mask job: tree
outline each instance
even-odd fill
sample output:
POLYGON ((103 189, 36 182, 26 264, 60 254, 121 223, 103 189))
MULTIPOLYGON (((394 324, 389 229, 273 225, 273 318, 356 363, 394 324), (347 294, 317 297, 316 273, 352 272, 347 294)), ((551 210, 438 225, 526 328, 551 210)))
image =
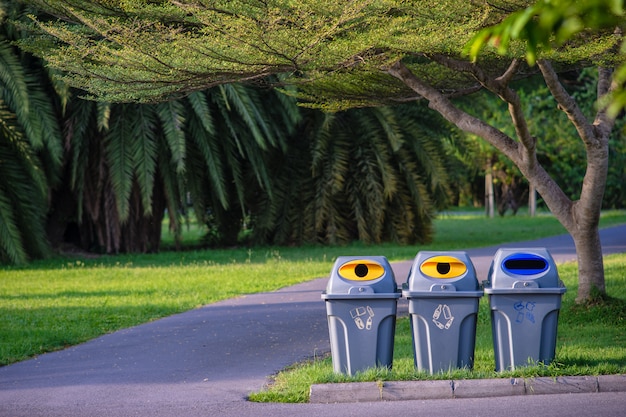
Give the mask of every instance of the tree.
POLYGON ((605 293, 603 264, 598 229, 602 197, 606 183, 609 135, 614 125, 614 114, 601 107, 590 121, 557 77, 560 70, 587 65, 598 67, 597 97, 601 99, 617 91, 611 68, 617 64, 621 34, 610 31, 583 32, 559 48, 544 50, 538 56, 538 71, 524 64, 524 44, 509 43, 505 56, 486 49, 474 62, 467 59, 465 45, 483 28, 499 22, 530 4, 524 1, 429 1, 353 0, 263 1, 249 0, 119 1, 46 0, 37 3, 60 19, 35 22, 42 34, 21 45, 45 58, 49 65, 67 71, 67 82, 110 100, 157 100, 233 81, 260 79, 274 73, 289 73, 291 83, 307 82, 308 98, 334 102, 335 107, 360 106, 421 99, 428 100, 430 108, 464 131, 480 136, 509 158, 516 165, 574 239, 578 255, 579 275, 578 302, 588 300, 596 290, 605 293), (513 81, 533 73, 541 74, 560 107, 573 124, 587 151, 587 169, 578 201, 568 198, 537 160, 537 148, 541 143, 541 132, 531 132, 513 81), (511 136, 455 105, 453 97, 484 89, 506 102, 516 135, 511 136))
MULTIPOLYGON (((549 0, 547 1, 538 1, 524 9, 513 12, 497 25, 482 30, 476 33, 468 45, 469 54, 474 60, 486 44, 495 46, 500 53, 504 54, 511 48, 512 42, 522 40, 525 45, 525 57, 530 65, 534 65, 541 53, 551 52, 562 48, 565 43, 581 41, 581 37, 575 37, 582 32, 613 32, 618 41, 621 41, 624 23, 624 0, 585 0, 581 1, 565 0, 549 0)), ((603 98, 601 105, 606 106, 610 115, 615 116, 626 106, 626 90, 619 88, 603 98)), ((619 67, 614 77, 615 82, 620 85, 626 81, 626 64, 623 59, 618 59, 619 67)), ((582 37, 583 41, 590 38, 582 37)), ((622 40, 622 50, 625 45, 622 40)))
POLYGON ((270 89, 256 89, 233 83, 193 93, 177 100, 154 104, 93 102, 74 97, 69 101, 65 118, 66 162, 61 183, 52 190, 52 210, 49 217, 49 235, 56 245, 69 237, 74 243, 86 250, 109 253, 158 251, 160 245, 162 220, 167 209, 171 228, 180 229, 180 215, 187 210, 185 193, 189 193, 198 220, 203 224, 214 218, 219 231, 218 244, 235 244, 245 204, 245 189, 255 185, 271 194, 269 170, 262 156, 271 149, 284 149, 287 136, 300 118, 294 101, 270 89))
MULTIPOLYGON (((45 97, 60 107, 58 113, 31 113, 31 125, 58 124, 65 126, 62 137, 57 126, 45 130, 62 146, 24 159, 36 163, 35 170, 45 167, 38 158, 57 160, 49 176, 41 175, 40 198, 47 194, 48 205, 19 188, 18 184, 32 188, 36 181, 9 181, 5 189, 14 196, 7 200, 4 219, 12 219, 6 210, 37 215, 37 220, 27 219, 24 226, 13 229, 22 232, 21 239, 44 243, 42 221, 48 208, 46 233, 54 249, 65 250, 77 246, 85 250, 106 253, 155 251, 159 249, 162 217, 166 211, 175 230, 180 228, 179 214, 186 211, 186 202, 193 201, 199 221, 209 224, 213 232, 207 242, 217 245, 236 245, 244 214, 254 207, 255 236, 264 234, 263 222, 273 229, 294 227, 298 222, 286 222, 285 217, 273 216, 275 206, 285 205, 287 200, 278 195, 280 179, 267 171, 268 167, 286 172, 285 165, 304 138, 337 136, 344 139, 344 148, 349 149, 348 132, 363 138, 351 149, 364 155, 361 160, 348 153, 349 169, 342 173, 343 193, 351 196, 352 209, 334 211, 333 204, 348 207, 339 194, 334 194, 334 203, 293 208, 288 218, 304 219, 304 212, 345 224, 343 229, 330 227, 323 221, 313 221, 313 226, 297 238, 302 241, 335 241, 356 239, 371 241, 394 239, 409 242, 428 240, 433 197, 438 207, 448 194, 440 149, 427 143, 434 140, 436 129, 425 130, 403 111, 370 109, 332 116, 319 117, 333 122, 310 125, 287 148, 285 139, 301 116, 294 100, 267 88, 249 88, 239 84, 221 85, 207 91, 194 92, 176 100, 155 104, 92 102, 78 98, 76 92, 60 82, 57 94, 48 90, 45 97), (354 169, 357 165, 381 170, 379 174, 385 181, 383 193, 368 193, 379 181, 354 169), (259 196, 267 205, 268 211, 259 211, 259 196), (36 208, 29 210, 19 203, 23 199, 36 208), (367 149, 390 153, 383 158, 367 149), (34 236, 32 225, 38 225, 40 235, 34 236), (343 214, 344 219, 335 219, 330 212, 343 214), (330 130, 320 135, 317 130, 326 128, 330 130), (397 186, 407 180, 412 186, 397 186)), ((309 166, 302 177, 287 176, 281 180, 294 183, 299 190, 310 178, 310 148, 297 163, 300 168, 309 166)), ((338 188, 323 182, 325 158, 333 158, 332 147, 317 155, 319 189, 338 188)), ((41 62, 24 54, 20 71, 42 72, 41 62)), ((17 13, 25 9, 13 6, 12 32, 21 22, 17 13)), ((8 167, 19 159, 14 155, 3 163, 8 167)), ((41 132, 31 126, 28 131, 33 139, 41 141, 33 132, 41 132)), ((20 73, 8 79, 19 85, 20 73)), ((278 242, 279 232, 270 241, 278 242)), ((3 178, 14 178, 8 172, 3 178)))
POLYGON ((286 153, 276 153, 269 166, 274 167, 272 175, 276 198, 271 199, 260 193, 250 200, 253 236, 257 242, 277 244, 296 244, 307 242, 336 244, 357 240, 367 243, 394 241, 409 244, 429 242, 432 234, 431 221, 436 209, 442 209, 447 203, 450 195, 446 147, 440 146, 440 138, 451 134, 439 117, 421 105, 410 103, 401 106, 355 109, 334 113, 326 113, 304 109, 303 120, 289 142, 286 153))
POLYGON ((0 93, 0 262, 22 263, 32 258, 45 256, 50 250, 46 237, 45 216, 48 205, 47 196, 48 184, 58 181, 62 157, 62 138, 58 118, 61 102, 60 97, 54 92, 47 73, 37 60, 26 54, 21 53, 12 43, 23 34, 6 20, 18 18, 23 11, 20 6, 13 4, 0 7, 0 93))

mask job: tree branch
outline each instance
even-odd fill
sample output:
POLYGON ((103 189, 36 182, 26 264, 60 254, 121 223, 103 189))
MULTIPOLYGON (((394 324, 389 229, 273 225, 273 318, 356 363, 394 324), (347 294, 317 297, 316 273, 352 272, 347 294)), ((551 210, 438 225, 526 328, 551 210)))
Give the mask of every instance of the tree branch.
MULTIPOLYGON (((597 96, 599 100, 601 100, 614 92, 618 88, 618 84, 613 77, 613 71, 603 67, 598 67, 598 75, 597 96)), ((613 128, 615 122, 615 118, 611 117, 608 112, 608 106, 603 106, 597 113, 593 124, 597 129, 601 129, 603 131, 610 132, 613 128)))
POLYGON ((518 144, 511 138, 492 126, 481 120, 461 110, 457 107, 442 93, 424 82, 417 77, 399 60, 388 68, 387 72, 398 79, 429 102, 429 107, 438 112, 447 120, 466 132, 474 134, 481 137, 501 151, 515 163, 518 164, 521 162, 518 150, 518 144))
POLYGON ((555 98, 560 108, 568 117, 578 132, 580 137, 587 146, 596 146, 594 130, 593 128, 572 96, 568 93, 560 82, 557 75, 549 61, 545 60, 540 60, 536 63, 542 73, 548 87, 555 98))
MULTIPOLYGON (((464 131, 481 137, 494 146, 512 161, 522 172, 530 182, 534 184, 548 205, 551 211, 564 220, 564 224, 568 230, 573 230, 573 223, 569 215, 572 202, 540 164, 533 162, 528 162, 527 158, 534 155, 527 150, 520 154, 520 144, 502 132, 483 121, 472 116, 460 110, 447 98, 440 92, 417 78, 400 60, 386 70, 391 75, 397 78, 410 88, 429 101, 429 107, 438 112, 449 121, 464 131)), ((514 105, 513 113, 520 111, 521 106, 514 105)))
POLYGON ((530 169, 536 164, 536 140, 530 133, 519 97, 516 92, 509 87, 509 83, 517 73, 522 61, 517 59, 513 59, 503 74, 496 78, 491 78, 479 67, 472 63, 453 59, 449 57, 441 55, 432 55, 433 60, 451 69, 470 73, 480 84, 490 91, 497 95, 508 104, 508 110, 515 128, 517 136, 524 149, 519 149, 521 158, 530 169))
POLYGON ((512 80, 515 75, 516 75, 521 64, 521 61, 518 59, 513 59, 510 64, 506 71, 499 77, 495 81, 504 85, 508 85, 512 80))

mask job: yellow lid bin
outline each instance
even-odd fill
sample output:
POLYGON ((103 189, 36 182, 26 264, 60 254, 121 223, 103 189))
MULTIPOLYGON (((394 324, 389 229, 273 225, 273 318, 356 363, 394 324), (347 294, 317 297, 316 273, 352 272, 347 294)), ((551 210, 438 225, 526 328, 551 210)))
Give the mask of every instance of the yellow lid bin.
POLYGON ((426 370, 432 374, 455 368, 472 368, 474 360, 476 323, 479 301, 483 294, 476 277, 474 266, 466 252, 439 252, 423 251, 418 253, 414 261, 406 283, 402 286, 402 294, 408 299, 414 347, 415 365, 418 370, 426 370))
POLYGON ((381 256, 343 256, 336 259, 326 290, 321 294, 326 305, 333 366, 335 372, 353 375, 358 372, 375 367, 392 368, 397 302, 401 295, 398 289, 393 272, 386 258, 381 256))

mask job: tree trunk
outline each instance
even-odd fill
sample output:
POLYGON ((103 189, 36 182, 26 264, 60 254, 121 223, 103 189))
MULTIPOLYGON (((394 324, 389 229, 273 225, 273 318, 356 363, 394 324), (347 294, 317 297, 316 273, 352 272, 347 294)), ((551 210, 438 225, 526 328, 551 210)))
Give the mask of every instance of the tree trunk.
POLYGON ((576 302, 581 303, 592 300, 597 294, 606 294, 604 275, 604 270, 602 252, 598 227, 597 227, 581 228, 578 233, 572 234, 577 254, 579 278, 579 285, 576 302))
POLYGON ((533 184, 529 184, 529 197, 528 201, 529 209, 529 213, 530 217, 535 217, 536 215, 537 201, 536 196, 536 192, 535 188, 533 184))
POLYGON ((46 227, 46 232, 48 240, 54 250, 62 250, 62 246, 66 243, 73 243, 80 247, 80 240, 75 236, 68 236, 68 225, 76 222, 76 201, 67 181, 63 179, 58 186, 50 190, 50 201, 46 227))
MULTIPOLYGON (((485 122, 459 109, 443 94, 418 78, 400 60, 386 70, 429 102, 429 107, 464 131, 481 137, 498 149, 514 163, 542 197, 553 214, 573 237, 577 251, 579 274, 579 286, 576 302, 581 303, 591 300, 595 292, 605 294, 603 259, 598 227, 608 168, 608 138, 615 121, 603 110, 599 110, 593 123, 587 120, 575 101, 561 85, 549 62, 540 61, 538 65, 551 92, 576 129, 587 150, 587 169, 583 182, 580 199, 575 202, 571 201, 540 164, 536 155, 536 139, 529 131, 519 97, 508 85, 520 64, 515 60, 501 77, 490 78, 476 65, 441 56, 431 58, 443 65, 469 73, 487 89, 508 103, 509 111, 517 136, 517 141, 485 122)), ((615 89, 611 71, 599 68, 598 94, 599 98, 615 89)))
POLYGON ((486 213, 487 217, 491 218, 495 218, 495 205, 494 190, 492 168, 492 164, 490 159, 486 164, 485 171, 485 203, 486 213))

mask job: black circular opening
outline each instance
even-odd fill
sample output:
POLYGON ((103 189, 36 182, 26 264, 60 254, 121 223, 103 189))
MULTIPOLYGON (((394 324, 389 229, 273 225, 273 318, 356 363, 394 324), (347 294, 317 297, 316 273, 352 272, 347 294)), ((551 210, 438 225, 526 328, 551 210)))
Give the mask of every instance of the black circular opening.
POLYGON ((439 264, 438 262, 436 268, 439 274, 444 275, 449 273, 451 268, 450 263, 448 263, 440 262, 439 264))
POLYGON ((355 266, 355 272, 356 276, 361 277, 361 278, 366 276, 368 274, 369 270, 366 264, 359 264, 355 266))

